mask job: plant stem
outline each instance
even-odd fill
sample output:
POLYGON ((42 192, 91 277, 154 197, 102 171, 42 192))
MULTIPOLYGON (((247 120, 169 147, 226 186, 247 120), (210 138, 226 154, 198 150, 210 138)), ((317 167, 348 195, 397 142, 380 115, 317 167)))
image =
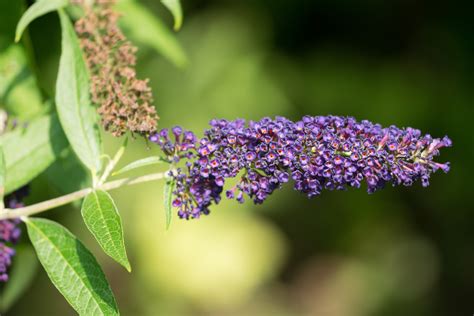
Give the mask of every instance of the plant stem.
MULTIPOLYGON (((102 175, 98 181, 97 185, 100 186, 105 182, 114 168, 121 158, 125 151, 125 149, 128 143, 128 136, 126 136, 124 142, 117 152, 112 160, 110 160, 105 169, 105 170, 102 175)), ((94 181, 94 186, 95 188, 96 184, 94 181)))
MULTIPOLYGON (((94 190, 92 188, 86 188, 81 190, 45 201, 28 206, 14 209, 5 208, 4 210, 0 211, 0 220, 7 219, 17 218, 25 216, 28 216, 42 212, 61 206, 65 205, 76 200, 78 200, 84 197, 94 190)), ((121 187, 136 184, 148 182, 167 178, 168 170, 167 172, 155 173, 137 177, 125 178, 108 182, 96 188, 101 190, 108 191, 121 187)))

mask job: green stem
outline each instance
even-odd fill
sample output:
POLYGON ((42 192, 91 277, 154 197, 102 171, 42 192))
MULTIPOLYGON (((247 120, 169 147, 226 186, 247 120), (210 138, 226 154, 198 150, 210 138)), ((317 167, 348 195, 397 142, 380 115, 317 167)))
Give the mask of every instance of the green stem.
MULTIPOLYGON (((107 179, 114 168, 121 158, 125 151, 125 149, 128 143, 128 136, 126 136, 124 141, 122 145, 117 152, 112 160, 110 160, 105 169, 105 170, 102 175, 98 181, 97 186, 99 186, 103 184, 107 179)), ((96 184, 94 181, 94 186, 95 188, 96 184)))
MULTIPOLYGON (((25 207, 13 209, 6 208, 0 212, 0 220, 16 218, 29 216, 35 214, 59 207, 80 199, 84 197, 94 190, 93 188, 86 188, 81 190, 55 198, 25 207)), ((108 191, 125 186, 142 183, 163 179, 168 177, 168 172, 162 172, 160 173, 155 173, 137 177, 125 178, 108 182, 96 188, 101 190, 108 191)))

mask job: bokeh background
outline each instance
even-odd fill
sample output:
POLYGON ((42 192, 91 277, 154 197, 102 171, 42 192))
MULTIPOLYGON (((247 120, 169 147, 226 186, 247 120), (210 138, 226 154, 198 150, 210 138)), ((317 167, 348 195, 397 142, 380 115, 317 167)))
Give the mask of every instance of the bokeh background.
MULTIPOLYGON (((467 2, 447 1, 441 3, 425 0, 346 1, 340 0, 245 0, 239 1, 183 0, 185 20, 182 30, 176 34, 188 57, 188 65, 183 68, 176 67, 145 43, 139 43, 139 76, 150 78, 162 128, 178 124, 201 134, 211 118, 250 119, 279 115, 298 120, 303 115, 349 115, 387 125, 412 126, 438 137, 449 135, 455 146, 442 151, 441 161, 451 161, 452 169, 449 174, 434 174, 430 187, 389 187, 370 196, 362 189, 343 192, 327 192, 311 200, 293 191, 290 184, 274 194, 261 206, 224 201, 208 217, 188 222, 175 219, 169 230, 165 229, 161 183, 144 184, 112 192, 124 220, 126 241, 133 268, 131 275, 102 254, 82 223, 77 205, 50 211, 47 215, 67 226, 92 248, 103 266, 115 292, 123 315, 472 315, 474 311, 474 205, 472 197, 473 155, 473 103, 474 18, 467 2)), ((44 99, 53 96, 60 46, 60 32, 57 15, 50 14, 34 22, 20 45, 12 45, 15 24, 30 1, 0 0, 0 88, 3 94, 0 104, 14 113, 37 113, 44 99), (5 96, 7 78, 20 70, 20 83, 5 96)), ((74 315, 73 311, 49 282, 45 273, 36 263, 23 239, 25 260, 16 262, 22 274, 33 276, 31 285, 4 315, 74 315)), ((30 203, 69 190, 63 179, 80 179, 81 170, 67 159, 70 154, 64 153, 65 164, 57 163, 32 184, 30 203)), ((122 163, 158 152, 140 140, 134 140, 122 163)), ((151 13, 171 27, 173 20, 157 0, 141 0, 151 13)), ((104 134, 107 151, 112 154, 119 145, 118 141, 104 134)))

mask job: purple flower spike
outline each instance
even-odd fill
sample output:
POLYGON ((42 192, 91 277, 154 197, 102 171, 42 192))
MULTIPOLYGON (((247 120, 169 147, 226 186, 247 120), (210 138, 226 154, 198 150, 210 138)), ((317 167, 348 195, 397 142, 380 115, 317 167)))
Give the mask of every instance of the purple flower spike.
MULTIPOLYGON (((0 220, 0 282, 4 282, 8 281, 8 270, 12 262, 12 259, 15 254, 15 250, 11 247, 19 240, 21 233, 21 229, 17 226, 21 223, 19 219, 9 219, 7 220, 0 220)), ((18 208, 23 206, 21 201, 28 193, 28 188, 24 187, 9 195, 5 199, 5 205, 9 208, 18 208)))
POLYGON ((209 206, 220 201, 226 179, 240 176, 237 185, 226 192, 227 198, 243 203, 245 194, 258 204, 264 202, 268 196, 291 178, 295 181, 294 188, 310 197, 319 195, 324 189, 341 190, 351 187, 359 188, 365 179, 368 193, 372 193, 382 188, 386 183, 409 186, 421 179, 422 186, 428 186, 431 173, 440 170, 448 173, 450 164, 433 161, 442 147, 451 147, 452 143, 448 136, 438 140, 428 135, 423 136, 419 130, 411 128, 400 129, 394 126, 383 128, 366 120, 359 122, 351 117, 325 116, 305 116, 302 120, 295 123, 283 117, 264 118, 256 122, 252 121, 246 126, 244 120, 214 120, 210 122, 211 128, 205 131, 203 138, 198 139, 190 132, 184 131, 179 127, 174 127, 171 132, 177 137, 174 144, 168 138, 168 131, 161 131, 157 142, 154 138, 150 140, 158 144, 168 156, 173 156, 175 161, 184 158, 188 159, 185 170, 179 170, 175 176, 177 183, 174 206, 179 209, 178 216, 187 219, 198 218, 209 213, 209 206))

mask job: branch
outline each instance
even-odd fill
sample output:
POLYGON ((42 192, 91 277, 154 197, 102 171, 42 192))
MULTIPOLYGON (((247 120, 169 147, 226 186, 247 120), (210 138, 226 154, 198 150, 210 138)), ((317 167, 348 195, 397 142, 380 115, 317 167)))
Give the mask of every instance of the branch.
MULTIPOLYGON (((61 206, 62 206, 84 197, 94 190, 91 188, 87 188, 55 198, 35 204, 29 206, 13 209, 6 208, 0 212, 0 220, 7 219, 18 218, 24 216, 29 216, 35 214, 61 206)), ((157 173, 136 177, 120 179, 108 182, 96 188, 101 190, 108 191, 121 187, 158 180, 168 177, 167 175, 169 171, 157 173)))

